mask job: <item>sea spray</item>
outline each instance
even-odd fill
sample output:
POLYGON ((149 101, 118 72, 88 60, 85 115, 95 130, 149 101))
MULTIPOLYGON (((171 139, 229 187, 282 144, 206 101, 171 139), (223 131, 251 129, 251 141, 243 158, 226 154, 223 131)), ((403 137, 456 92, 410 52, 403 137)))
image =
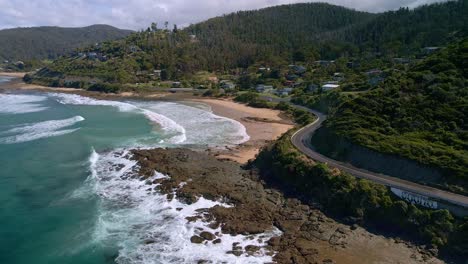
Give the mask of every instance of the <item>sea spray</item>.
POLYGON ((263 263, 272 261, 272 257, 263 249, 254 255, 244 254, 238 257, 227 253, 232 247, 233 243, 237 243, 243 247, 249 245, 264 246, 271 237, 280 235, 280 231, 275 229, 267 233, 248 237, 241 235, 234 236, 222 234, 220 228, 214 229, 208 227, 209 223, 200 220, 188 223, 186 217, 202 214, 205 209, 217 206, 230 206, 220 202, 199 198, 197 202, 189 205, 181 202, 176 198, 170 200, 158 191, 156 180, 170 177, 156 172, 154 176, 143 180, 138 174, 139 165, 132 159, 129 150, 117 150, 113 152, 97 154, 94 150, 90 157, 90 177, 93 181, 95 194, 100 197, 99 213, 96 222, 94 237, 94 242, 102 245, 117 245, 119 251, 116 263, 196 263, 201 260, 211 260, 215 263, 263 263), (194 244, 189 241, 192 236, 199 234, 200 230, 221 234, 221 244, 194 244))

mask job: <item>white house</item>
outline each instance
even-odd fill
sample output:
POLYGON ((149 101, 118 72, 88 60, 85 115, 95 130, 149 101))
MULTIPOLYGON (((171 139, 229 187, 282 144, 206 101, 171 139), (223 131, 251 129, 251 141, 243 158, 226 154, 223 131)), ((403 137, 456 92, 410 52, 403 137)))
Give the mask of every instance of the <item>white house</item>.
POLYGON ((329 91, 340 87, 340 85, 336 84, 326 84, 322 86, 322 91, 329 91))

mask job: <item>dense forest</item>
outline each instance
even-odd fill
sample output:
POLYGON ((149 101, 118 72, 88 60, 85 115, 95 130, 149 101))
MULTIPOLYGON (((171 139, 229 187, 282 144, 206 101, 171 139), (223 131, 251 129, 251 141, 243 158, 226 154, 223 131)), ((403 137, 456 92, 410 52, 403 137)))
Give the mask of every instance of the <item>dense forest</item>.
POLYGON ((468 121, 467 117, 468 95, 467 83, 468 71, 468 38, 451 45, 437 53, 424 59, 404 72, 395 70, 379 87, 352 99, 345 100, 332 116, 326 121, 325 126, 338 136, 342 136, 360 145, 380 152, 402 156, 441 169, 445 177, 443 182, 453 185, 453 191, 466 192, 468 188, 468 121))
POLYGON ((21 61, 48 59, 55 59, 62 55, 68 54, 76 48, 93 44, 104 41, 123 38, 129 35, 132 31, 119 29, 105 25, 95 25, 87 27, 77 28, 43 27, 21 28, 8 29, 0 30, 0 60, 21 61))
MULTIPOLYGON (((312 3, 277 6, 259 10, 239 12, 216 18, 179 30, 177 26, 160 28, 155 23, 145 31, 135 33, 123 40, 103 43, 99 47, 91 46, 81 51, 97 53, 101 59, 71 56, 64 57, 38 74, 36 80, 44 84, 57 83, 64 84, 64 80, 70 77, 86 77, 84 81, 91 79, 95 82, 131 83, 148 81, 137 74, 145 71, 163 70, 163 79, 177 80, 188 79, 197 71, 226 72, 235 69, 245 69, 253 65, 267 65, 274 67, 296 63, 309 64, 318 59, 359 58, 372 58, 378 56, 413 56, 425 46, 443 45, 455 38, 466 35, 467 27, 468 0, 459 0, 419 7, 411 10, 405 8, 378 14, 372 14, 323 3, 312 3)), ((79 87, 86 87, 85 83, 79 87)))

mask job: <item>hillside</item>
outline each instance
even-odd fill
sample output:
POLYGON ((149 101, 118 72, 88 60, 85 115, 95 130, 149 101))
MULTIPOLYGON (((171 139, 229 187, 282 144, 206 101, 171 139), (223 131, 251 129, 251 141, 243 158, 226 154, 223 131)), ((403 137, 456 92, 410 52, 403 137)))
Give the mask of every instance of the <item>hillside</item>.
POLYGON ((419 7, 413 10, 404 9, 378 14, 372 14, 321 3, 298 4, 278 6, 254 11, 245 11, 211 19, 182 30, 151 29, 133 34, 121 41, 111 41, 99 47, 89 46, 84 51, 98 54, 103 59, 70 57, 62 58, 36 75, 35 81, 42 84, 53 85, 67 85, 67 80, 73 80, 73 87, 77 86, 76 80, 81 82, 78 87, 88 88, 87 82, 134 83, 149 82, 144 73, 154 70, 163 70, 163 80, 189 80, 191 75, 199 71, 224 72, 238 68, 246 68, 256 65, 268 65, 272 67, 279 67, 293 63, 300 63, 308 65, 319 59, 358 58, 392 57, 412 55, 421 51, 423 46, 443 45, 455 38, 466 35, 466 17, 468 0, 459 0, 419 7))
POLYGON ((0 30, 0 59, 13 61, 20 60, 43 59, 55 59, 61 55, 64 55, 79 47, 85 46, 108 40, 113 40, 125 37, 129 35, 132 31, 119 29, 105 25, 93 25, 88 27, 78 28, 42 27, 20 28, 0 30))
POLYGON ((305 57, 314 59, 314 51, 318 52, 322 59, 334 59, 343 55, 356 55, 361 51, 367 51, 405 55, 410 54, 425 46, 435 46, 442 45, 455 35, 466 33, 468 28, 468 1, 461 0, 422 6, 412 10, 407 8, 378 14, 366 13, 324 3, 311 3, 277 6, 259 10, 239 12, 225 16, 211 19, 205 22, 192 26, 187 29, 190 33, 199 36, 202 44, 228 53, 230 48, 235 48, 230 43, 245 46, 253 46, 257 48, 256 53, 266 59, 272 56, 279 56, 290 55, 285 59, 292 59, 295 52, 304 53, 305 57))
MULTIPOLYGON (((340 137, 344 137, 354 143, 376 151, 410 159, 439 170, 444 177, 433 184, 439 184, 454 191, 465 193, 468 191, 468 125, 467 112, 468 98, 467 85, 468 69, 468 38, 450 46, 412 66, 407 72, 395 71, 376 89, 350 100, 345 101, 325 124, 325 128, 331 132, 330 142, 321 140, 324 144, 318 144, 318 148, 338 158, 351 150, 347 149, 339 151, 333 147, 327 148, 328 143, 338 142, 340 137)), ((422 178, 422 182, 431 183, 429 179, 422 178)))
POLYGON ((443 45, 457 37, 466 35, 468 31, 468 0, 458 0, 432 4, 419 7, 413 10, 406 8, 402 8, 396 11, 391 11, 380 14, 374 18, 371 22, 347 28, 334 32, 336 38, 347 42, 351 42, 362 50, 369 50, 397 56, 409 56, 422 47, 443 45))
MULTIPOLYGON (((271 61, 277 59, 289 61, 295 52, 300 52, 304 54, 305 59, 318 59, 317 53, 318 43, 324 34, 353 26, 363 25, 373 20, 377 15, 345 8, 324 3, 304 3, 278 6, 252 11, 243 11, 220 17, 214 18, 187 28, 188 32, 197 36, 202 46, 210 47, 215 56, 222 54, 229 54, 233 51, 240 51, 234 55, 243 58, 246 63, 256 57, 271 61), (241 53, 250 49, 252 54, 241 53)), ((242 66, 244 61, 238 61, 238 65, 231 66, 242 66)))

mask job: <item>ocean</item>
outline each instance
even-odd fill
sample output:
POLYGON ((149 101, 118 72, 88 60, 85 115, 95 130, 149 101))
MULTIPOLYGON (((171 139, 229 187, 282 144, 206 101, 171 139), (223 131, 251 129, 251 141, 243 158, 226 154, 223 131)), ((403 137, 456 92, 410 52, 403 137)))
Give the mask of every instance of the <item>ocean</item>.
MULTIPOLYGON (((262 263, 271 261, 271 257, 265 255, 237 257, 226 253, 234 242, 253 244, 242 236, 224 236, 221 244, 208 246, 189 243, 196 227, 207 226, 201 222, 187 223, 185 217, 195 214, 197 209, 220 205, 220 202, 202 199, 191 205, 182 204, 175 199, 170 202, 151 186, 135 177, 138 166, 131 158, 130 149, 161 147, 186 147, 203 149, 238 144, 249 140, 245 128, 239 122, 214 115, 205 104, 155 101, 103 101, 77 95, 18 91, 0 94, 0 230, 0 263, 30 264, 97 263, 195 263, 201 259, 215 260, 215 263, 262 263)), ((170 176, 155 172, 154 179, 170 176)), ((9 80, 0 77, 0 82, 9 80)))

